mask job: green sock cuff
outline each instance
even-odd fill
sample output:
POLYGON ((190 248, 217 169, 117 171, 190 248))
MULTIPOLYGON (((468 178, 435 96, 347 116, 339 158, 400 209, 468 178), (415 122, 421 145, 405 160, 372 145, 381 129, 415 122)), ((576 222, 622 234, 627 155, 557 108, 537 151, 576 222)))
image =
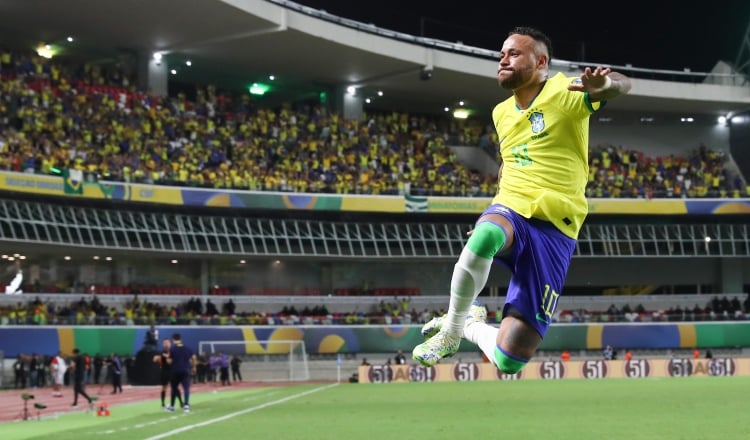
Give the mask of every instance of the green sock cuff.
POLYGON ((513 374, 517 373, 522 370, 525 366, 529 360, 522 360, 514 356, 507 354, 502 350, 496 346, 494 350, 494 358, 496 362, 497 368, 503 372, 509 374, 513 374))
POLYGON ((487 259, 492 259, 503 247, 507 240, 507 234, 503 228, 495 223, 487 221, 483 221, 476 225, 466 245, 475 255, 487 259))

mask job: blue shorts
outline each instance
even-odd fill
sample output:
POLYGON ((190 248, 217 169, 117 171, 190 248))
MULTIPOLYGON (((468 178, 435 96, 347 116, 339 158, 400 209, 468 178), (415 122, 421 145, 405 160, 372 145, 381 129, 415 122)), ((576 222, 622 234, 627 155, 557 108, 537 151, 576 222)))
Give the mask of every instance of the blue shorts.
POLYGON ((514 231, 514 243, 509 253, 495 257, 495 262, 501 262, 509 268, 512 274, 503 311, 503 317, 507 316, 511 307, 519 312, 525 321, 532 325, 543 338, 549 326, 562 290, 570 262, 576 246, 576 241, 562 233, 551 223, 532 218, 528 219, 501 204, 493 204, 481 215, 494 214, 503 216, 512 224, 514 231))

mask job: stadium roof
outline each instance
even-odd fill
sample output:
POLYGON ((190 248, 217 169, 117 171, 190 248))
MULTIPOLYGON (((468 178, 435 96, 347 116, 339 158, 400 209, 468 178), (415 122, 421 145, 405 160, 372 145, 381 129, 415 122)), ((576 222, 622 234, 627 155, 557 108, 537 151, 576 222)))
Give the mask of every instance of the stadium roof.
MULTIPOLYGON (((0 37, 6 44, 32 48, 42 42, 97 54, 119 51, 150 53, 163 51, 167 64, 178 69, 177 78, 184 82, 212 81, 238 88, 266 80, 273 74, 278 88, 294 94, 315 93, 325 88, 353 84, 361 87, 360 93, 372 97, 381 107, 424 112, 439 111, 462 100, 472 109, 485 113, 508 94, 497 86, 494 76, 496 62, 490 52, 468 47, 457 51, 454 44, 408 36, 345 20, 297 5, 292 10, 282 7, 283 0, 101 0, 42 0, 26 1, 0 0, 0 15, 3 19, 0 37), (424 66, 433 66, 433 75, 427 82, 419 77, 424 66), (67 36, 75 37, 73 43, 65 43, 67 36), (193 63, 188 69, 184 64, 188 59, 193 63), (379 90, 385 94, 377 98, 379 90)), ((702 85, 686 82, 639 79, 631 95, 613 102, 610 108, 621 111, 666 112, 688 114, 720 115, 750 107, 750 88, 702 85)), ((562 63, 557 69, 575 74, 577 66, 562 63)))

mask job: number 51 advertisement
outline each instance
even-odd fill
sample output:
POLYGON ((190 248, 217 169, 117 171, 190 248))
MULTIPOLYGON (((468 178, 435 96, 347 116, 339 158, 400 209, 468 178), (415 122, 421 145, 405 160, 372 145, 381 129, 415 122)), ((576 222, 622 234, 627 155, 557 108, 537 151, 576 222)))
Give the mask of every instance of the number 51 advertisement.
POLYGON ((359 383, 417 382, 454 381, 509 380, 552 379, 582 379, 670 377, 709 376, 750 376, 750 359, 740 358, 693 359, 679 358, 672 359, 635 359, 628 361, 617 360, 613 361, 599 360, 570 361, 566 362, 559 360, 532 361, 520 372, 514 375, 502 373, 489 363, 450 363, 446 362, 430 367, 424 367, 420 365, 372 365, 359 367, 359 383))

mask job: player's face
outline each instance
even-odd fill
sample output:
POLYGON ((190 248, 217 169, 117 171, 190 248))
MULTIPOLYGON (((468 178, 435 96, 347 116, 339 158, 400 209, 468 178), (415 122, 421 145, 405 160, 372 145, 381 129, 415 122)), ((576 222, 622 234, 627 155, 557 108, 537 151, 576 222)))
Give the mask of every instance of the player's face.
POLYGON ((163 340, 163 347, 165 351, 169 351, 171 346, 170 340, 163 340))
POLYGON ((503 89, 515 90, 530 84, 534 80, 537 63, 537 57, 535 53, 535 41, 529 36, 515 34, 510 36, 506 39, 500 52, 500 57, 497 74, 498 82, 503 89))

